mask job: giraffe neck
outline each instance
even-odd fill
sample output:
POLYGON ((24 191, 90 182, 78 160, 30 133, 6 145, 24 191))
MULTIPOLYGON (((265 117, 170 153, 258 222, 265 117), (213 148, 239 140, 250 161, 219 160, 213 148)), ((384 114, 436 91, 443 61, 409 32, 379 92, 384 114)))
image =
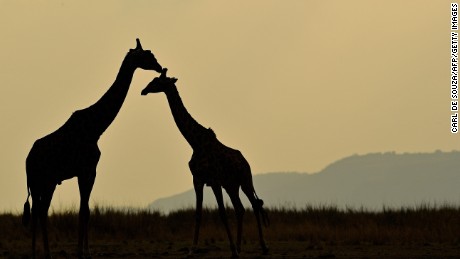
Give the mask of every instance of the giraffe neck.
POLYGON ((201 147, 204 141, 208 140, 211 133, 215 137, 213 132, 209 129, 207 129, 201 125, 189 114, 184 105, 181 99, 176 86, 174 84, 169 90, 165 92, 167 97, 168 102, 173 116, 176 124, 181 133, 193 149, 197 149, 201 147))
POLYGON ((136 68, 131 65, 125 59, 122 64, 114 83, 108 90, 96 103, 85 109, 80 111, 81 116, 86 124, 86 131, 92 136, 99 138, 114 120, 122 106, 126 97, 134 74, 136 68))

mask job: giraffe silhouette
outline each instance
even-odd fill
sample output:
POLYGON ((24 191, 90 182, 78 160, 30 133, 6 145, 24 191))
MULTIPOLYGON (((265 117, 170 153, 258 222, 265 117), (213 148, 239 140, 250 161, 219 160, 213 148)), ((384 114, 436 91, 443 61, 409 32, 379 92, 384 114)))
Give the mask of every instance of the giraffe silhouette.
POLYGON ((118 74, 113 84, 103 96, 95 103, 87 108, 75 111, 65 123, 64 125, 49 135, 35 141, 26 159, 26 166, 28 197, 24 206, 23 222, 26 226, 32 216, 32 256, 35 257, 36 232, 37 221, 39 220, 42 230, 45 257, 51 258, 48 240, 47 223, 48 211, 56 185, 70 178, 77 177, 81 201, 80 202, 78 237, 78 246, 77 251, 79 258, 89 258, 88 239, 88 224, 90 212, 88 203, 96 175, 96 168, 101 154, 97 144, 100 137, 116 117, 124 101, 129 89, 134 73, 137 68, 148 70, 154 70, 160 73, 162 68, 150 50, 143 50, 140 41, 136 38, 137 44, 136 49, 131 49, 124 58, 118 74), (32 196, 32 208, 30 211, 29 197, 32 196))
POLYGON ((205 128, 192 118, 184 106, 175 84, 177 78, 170 78, 166 76, 167 69, 165 67, 160 76, 153 79, 141 93, 143 95, 162 92, 166 94, 171 111, 178 128, 193 150, 193 154, 189 163, 189 167, 193 176, 193 183, 196 196, 196 218, 193 245, 190 253, 193 253, 197 246, 202 213, 203 189, 205 184, 211 187, 215 195, 218 204, 219 212, 227 233, 233 258, 237 257, 241 249, 242 221, 245 210, 239 197, 239 187, 245 193, 251 203, 257 221, 261 248, 264 254, 268 253, 268 248, 263 237, 261 222, 261 215, 264 224, 268 226, 268 218, 266 213, 263 208, 263 202, 256 194, 253 184, 251 172, 249 164, 240 151, 227 147, 218 140, 213 130, 205 128), (223 201, 222 188, 226 190, 231 200, 235 210, 237 221, 237 234, 236 247, 234 242, 228 225, 226 213, 223 201))

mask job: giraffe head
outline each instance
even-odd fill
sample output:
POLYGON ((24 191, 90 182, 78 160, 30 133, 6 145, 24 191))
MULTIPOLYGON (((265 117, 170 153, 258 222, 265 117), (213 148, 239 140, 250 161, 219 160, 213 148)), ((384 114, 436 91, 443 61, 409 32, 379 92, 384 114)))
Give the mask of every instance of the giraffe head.
POLYGON ((178 79, 173 77, 173 78, 168 77, 166 76, 167 70, 167 68, 163 68, 160 76, 155 78, 143 89, 141 93, 142 95, 146 95, 149 93, 155 93, 164 92, 171 88, 175 83, 178 79))
POLYGON ((143 50, 139 39, 136 39, 137 45, 135 49, 130 49, 130 50, 127 55, 126 58, 129 63, 136 68, 139 68, 147 70, 153 70, 159 73, 161 73, 162 69, 162 67, 158 62, 153 54, 150 50, 143 50))

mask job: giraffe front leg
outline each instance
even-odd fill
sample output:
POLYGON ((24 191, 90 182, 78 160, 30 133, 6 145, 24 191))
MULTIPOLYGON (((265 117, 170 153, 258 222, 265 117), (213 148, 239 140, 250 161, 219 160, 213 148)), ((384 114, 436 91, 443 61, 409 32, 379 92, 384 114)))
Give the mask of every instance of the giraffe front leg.
POLYGON ((201 223, 202 213, 203 193, 204 184, 201 181, 194 179, 194 188, 196 196, 196 204, 195 221, 195 225, 193 242, 192 247, 189 252, 189 255, 193 255, 197 248, 199 233, 201 223))

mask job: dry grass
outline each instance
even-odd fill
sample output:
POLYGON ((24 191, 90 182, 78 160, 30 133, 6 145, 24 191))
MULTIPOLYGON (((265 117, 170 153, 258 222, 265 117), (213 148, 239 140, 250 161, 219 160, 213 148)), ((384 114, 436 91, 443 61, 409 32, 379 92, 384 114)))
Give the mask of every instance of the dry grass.
MULTIPOLYGON (((295 243, 307 248, 326 246, 422 246, 438 244, 458 247, 460 243, 460 208, 452 206, 420 206, 411 208, 391 209, 384 209, 378 212, 368 211, 364 209, 339 209, 333 206, 308 207, 300 210, 280 208, 268 210, 271 223, 270 227, 265 229, 265 238, 269 244, 284 244, 295 243)), ((130 241, 138 245, 145 244, 161 244, 158 249, 163 250, 175 244, 180 244, 179 250, 191 243, 194 224, 194 209, 186 209, 173 212, 168 215, 164 215, 158 212, 135 209, 118 209, 97 206, 92 210, 90 222, 90 243, 108 246, 130 241)), ((30 232, 21 225, 21 216, 3 212, 0 216, 0 257, 28 250, 31 238, 30 232)), ((62 247, 70 247, 76 244, 78 213, 73 210, 50 213, 49 223, 50 241, 55 250, 61 251, 62 247)), ((204 246, 226 244, 227 240, 218 212, 213 209, 205 209, 203 213, 202 229, 200 233, 200 244, 204 246)), ((255 220, 252 211, 248 209, 245 216, 243 231, 243 244, 257 247, 258 239, 255 220)), ((235 230, 235 218, 232 210, 228 209, 227 213, 233 230, 235 230)))

